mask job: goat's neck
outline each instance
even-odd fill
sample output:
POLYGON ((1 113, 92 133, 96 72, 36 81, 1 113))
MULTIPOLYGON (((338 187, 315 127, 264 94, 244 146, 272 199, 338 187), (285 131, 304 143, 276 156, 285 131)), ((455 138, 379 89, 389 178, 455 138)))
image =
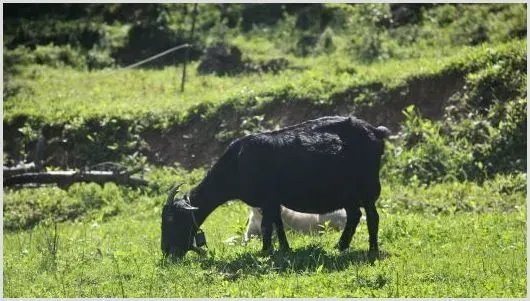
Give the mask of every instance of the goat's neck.
POLYGON ((235 164, 225 153, 208 172, 201 182, 190 192, 190 200, 192 205, 199 208, 196 215, 197 223, 200 225, 212 211, 222 204, 226 203, 228 200, 238 198, 237 194, 236 173, 233 167, 235 164))
POLYGON ((200 185, 192 190, 189 197, 191 205, 199 208, 195 213, 195 218, 199 227, 201 225, 211 212, 213 212, 216 208, 225 203, 232 198, 228 196, 214 193, 211 193, 212 190, 203 188, 205 187, 200 185))

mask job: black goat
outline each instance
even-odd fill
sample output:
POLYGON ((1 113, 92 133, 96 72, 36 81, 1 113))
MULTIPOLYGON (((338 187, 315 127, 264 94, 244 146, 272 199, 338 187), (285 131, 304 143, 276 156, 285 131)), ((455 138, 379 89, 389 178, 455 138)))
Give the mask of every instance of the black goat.
POLYGON ((272 249, 271 239, 273 224, 275 225, 281 249, 289 249, 280 214, 280 205, 302 212, 317 213, 325 213, 344 208, 347 213, 347 222, 338 244, 340 251, 348 248, 362 214, 359 207, 364 207, 366 211, 371 255, 378 255, 378 241, 377 236, 379 219, 375 203, 380 194, 379 172, 381 159, 384 149, 384 140, 391 132, 384 126, 374 127, 365 121, 352 117, 331 116, 308 121, 275 131, 253 134, 237 139, 230 144, 225 152, 213 166, 198 186, 191 190, 190 194, 178 199, 173 199, 179 188, 172 189, 162 213, 162 230, 161 245, 163 253, 181 257, 189 250, 200 251, 194 241, 198 228, 215 208, 231 199, 239 199, 251 206, 262 208, 263 218, 261 225, 263 236, 263 250, 267 251, 272 249))

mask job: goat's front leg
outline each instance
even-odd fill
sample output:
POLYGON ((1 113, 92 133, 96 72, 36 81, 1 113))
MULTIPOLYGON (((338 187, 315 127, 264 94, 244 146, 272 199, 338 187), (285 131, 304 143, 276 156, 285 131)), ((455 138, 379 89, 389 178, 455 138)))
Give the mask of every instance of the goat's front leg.
POLYGON ((359 222, 362 215, 360 208, 356 208, 354 209, 346 209, 347 219, 345 227, 340 238, 339 242, 337 246, 339 250, 343 251, 347 249, 350 245, 351 241, 359 222))

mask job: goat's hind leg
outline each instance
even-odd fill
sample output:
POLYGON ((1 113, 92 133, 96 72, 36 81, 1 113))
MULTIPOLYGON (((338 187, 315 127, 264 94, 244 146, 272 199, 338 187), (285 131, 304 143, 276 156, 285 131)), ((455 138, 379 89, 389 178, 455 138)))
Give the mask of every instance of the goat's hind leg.
POLYGON ((281 209, 279 205, 277 206, 269 206, 262 208, 263 217, 261 225, 262 232, 263 238, 263 252, 273 251, 272 241, 273 223, 276 227, 276 231, 278 236, 279 243, 282 250, 289 250, 289 247, 281 218, 281 209))
POLYGON ((261 224, 262 240, 263 244, 262 251, 265 252, 269 252, 273 250, 272 241, 273 224, 274 218, 274 211, 269 208, 262 208, 262 219, 261 224))
POLYGON ((338 249, 342 251, 346 250, 350 244, 359 222, 362 215, 360 208, 353 208, 355 209, 346 208, 347 218, 346 224, 343 231, 337 246, 338 249))
POLYGON ((367 218, 367 223, 369 235, 369 256, 372 260, 379 256, 378 238, 379 215, 375 206, 375 202, 365 207, 367 218))
POLYGON ((281 217, 281 209, 279 209, 274 219, 274 223, 276 227, 276 231, 278 238, 280 246, 280 249, 285 251, 289 251, 290 249, 286 236, 284 229, 283 223, 281 217))

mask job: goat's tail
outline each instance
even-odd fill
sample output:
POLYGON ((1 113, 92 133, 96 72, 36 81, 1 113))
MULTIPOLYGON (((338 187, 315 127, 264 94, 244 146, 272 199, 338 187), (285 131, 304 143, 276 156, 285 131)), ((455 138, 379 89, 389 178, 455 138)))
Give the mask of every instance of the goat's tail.
POLYGON ((375 128, 375 135, 380 139, 388 138, 390 136, 391 132, 387 127, 383 126, 379 126, 375 128))

